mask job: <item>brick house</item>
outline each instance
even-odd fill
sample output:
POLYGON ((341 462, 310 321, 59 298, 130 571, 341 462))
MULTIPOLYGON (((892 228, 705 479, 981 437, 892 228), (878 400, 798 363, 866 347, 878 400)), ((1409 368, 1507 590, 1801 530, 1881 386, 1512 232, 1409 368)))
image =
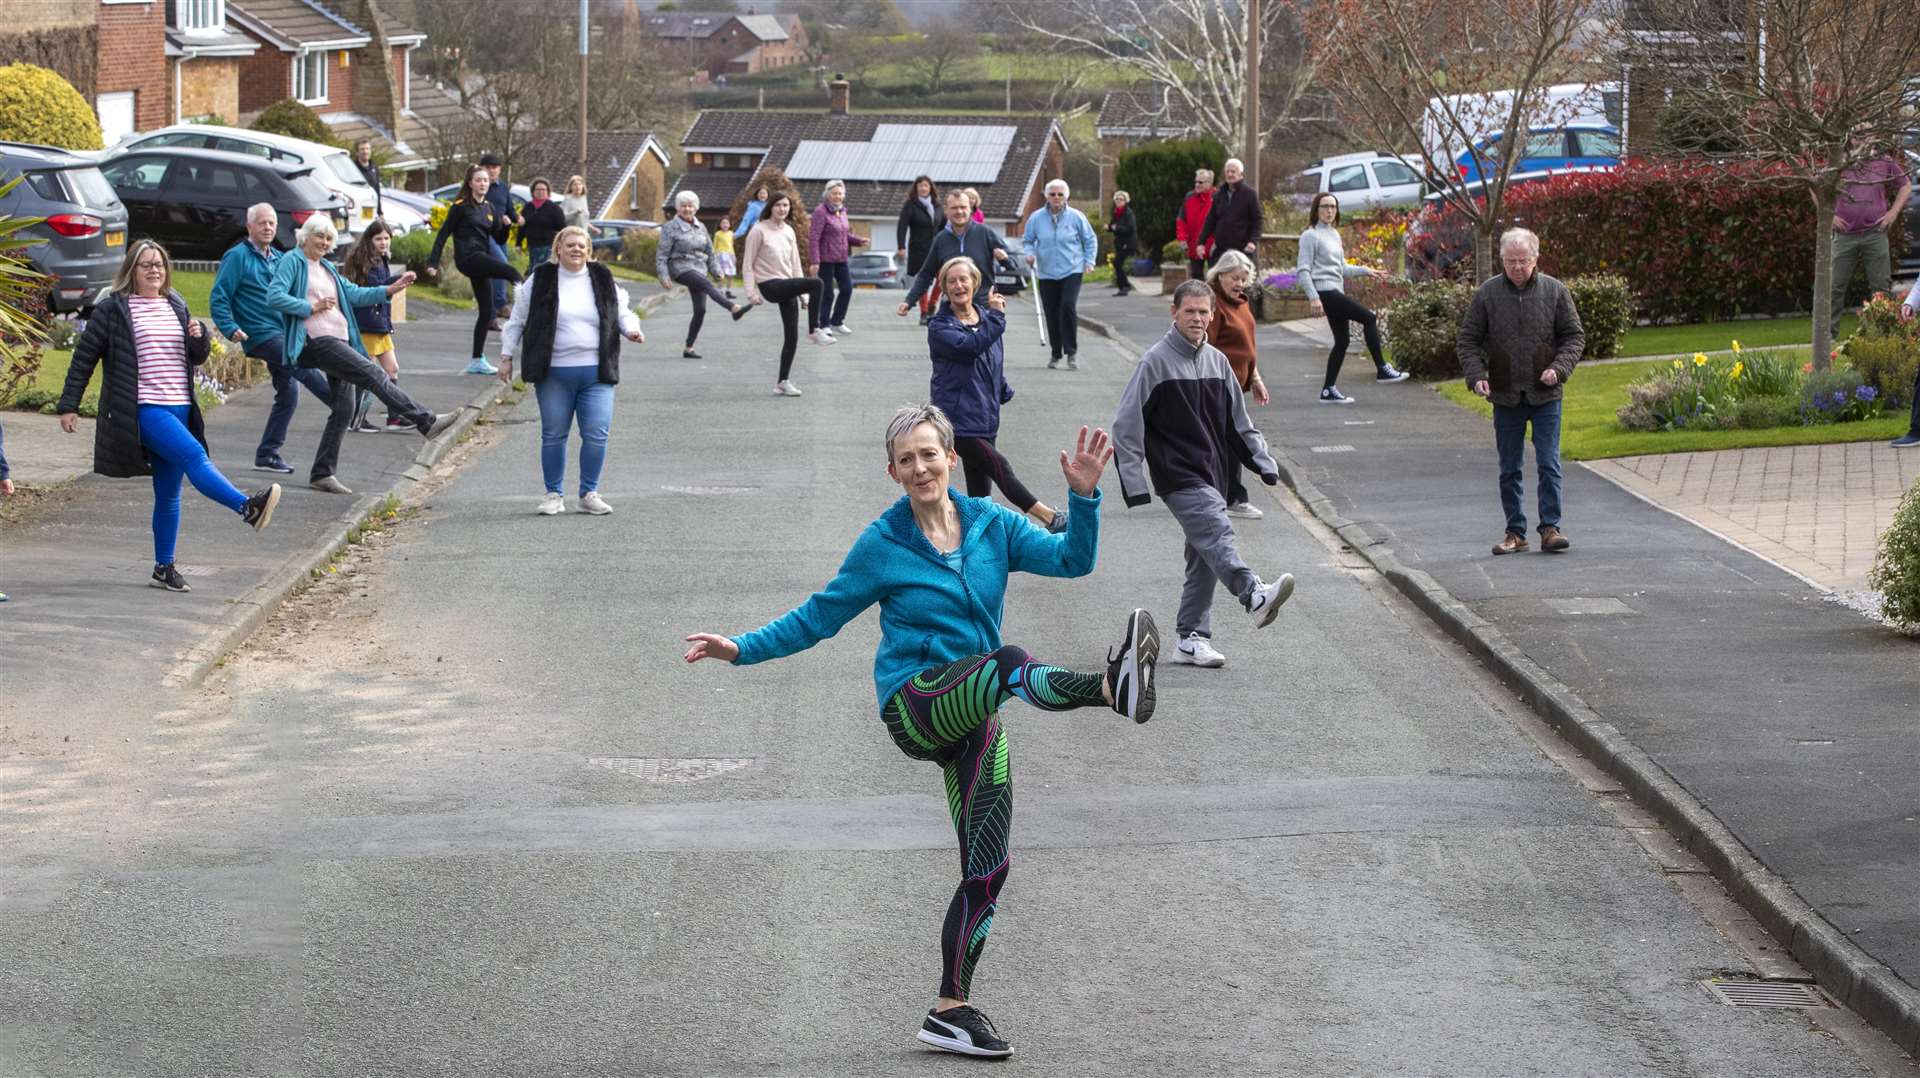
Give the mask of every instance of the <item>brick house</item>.
POLYGON ((1108 92, 1102 100, 1095 124, 1099 145, 1100 205, 1107 205, 1117 185, 1114 178, 1119 156, 1127 150, 1146 143, 1193 137, 1200 129, 1190 109, 1184 102, 1171 99, 1164 88, 1138 88, 1108 92))
POLYGON ((36 0, 30 4, 6 6, 6 24, 0 31, 0 63, 24 62, 48 68, 64 77, 96 109, 106 145, 110 146, 130 131, 169 123, 171 100, 169 61, 163 46, 169 12, 167 0, 36 0))
POLYGON ((690 65, 702 68, 708 77, 755 73, 805 62, 809 37, 797 15, 728 14, 674 11, 641 13, 635 6, 627 8, 627 18, 637 21, 644 35, 671 45, 690 65))
POLYGON ((830 86, 829 108, 822 112, 731 110, 702 110, 682 141, 683 168, 661 210, 666 214, 677 192, 690 189, 700 197, 699 219, 715 224, 763 167, 779 167, 790 177, 808 209, 819 203, 826 181, 838 178, 846 183, 848 216, 855 231, 870 238, 876 251, 896 249, 896 221, 915 176, 928 173, 942 192, 951 186, 977 188, 987 222, 1006 235, 1021 235, 1026 218, 1043 204, 1044 184, 1063 175, 1067 145, 1056 119, 1040 116, 1004 115, 852 114, 849 84, 838 80, 830 86))
MULTIPOLYGON (((659 220, 658 210, 664 197, 668 154, 652 132, 589 131, 586 170, 582 174, 587 186, 590 219, 659 220)), ((527 133, 516 145, 508 179, 513 183, 526 184, 542 176, 552 184, 556 198, 563 192, 568 178, 578 170, 579 138, 578 131, 538 130, 527 133)))

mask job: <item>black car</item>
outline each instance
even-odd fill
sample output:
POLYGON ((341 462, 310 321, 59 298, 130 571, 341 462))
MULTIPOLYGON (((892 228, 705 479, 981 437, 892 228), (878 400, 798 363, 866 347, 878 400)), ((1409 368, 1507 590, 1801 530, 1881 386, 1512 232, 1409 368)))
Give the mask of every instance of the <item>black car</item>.
POLYGON ((55 147, 0 141, 0 184, 18 180, 0 199, 0 214, 20 218, 39 218, 40 223, 25 228, 19 235, 32 244, 22 252, 33 269, 54 278, 48 305, 57 313, 85 311, 110 284, 124 256, 129 213, 92 160, 55 147))
POLYGON ((246 234, 247 208, 263 201, 274 207, 280 221, 274 246, 291 250, 298 227, 315 212, 329 216, 343 239, 347 236, 347 201, 329 190, 313 173, 313 166, 265 159, 249 154, 173 146, 126 151, 108 158, 99 168, 127 208, 131 235, 158 240, 175 259, 216 260, 246 234))

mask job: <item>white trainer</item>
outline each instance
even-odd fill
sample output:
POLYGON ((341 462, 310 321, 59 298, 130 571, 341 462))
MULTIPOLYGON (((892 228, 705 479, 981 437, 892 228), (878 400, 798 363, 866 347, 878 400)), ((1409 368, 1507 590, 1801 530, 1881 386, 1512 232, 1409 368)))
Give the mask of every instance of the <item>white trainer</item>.
POLYGON ((613 511, 597 490, 588 492, 579 498, 579 511, 585 513, 593 515, 606 515, 613 511))
POLYGON ((782 380, 776 383, 774 394, 787 397, 798 397, 803 395, 801 390, 793 382, 786 380, 782 380))
POLYGON ((1244 519, 1260 519, 1264 517, 1264 512, 1249 502, 1240 502, 1228 506, 1226 511, 1229 516, 1244 519))
POLYGON ((1173 661, 1177 664, 1191 665, 1206 668, 1218 668, 1225 665, 1227 659, 1212 646, 1209 639, 1195 632, 1178 642, 1173 661))
POLYGON ((544 494, 537 508, 537 514, 546 516, 559 515, 565 511, 564 497, 558 492, 549 492, 544 494))
POLYGON ((1254 620, 1256 629, 1266 627, 1276 619, 1280 608, 1294 592, 1295 582, 1291 574, 1283 573, 1272 583, 1258 583, 1247 609, 1254 620))
POLYGON ((819 328, 810 332, 809 339, 817 345, 831 345, 835 343, 835 339, 831 333, 824 328, 819 328))

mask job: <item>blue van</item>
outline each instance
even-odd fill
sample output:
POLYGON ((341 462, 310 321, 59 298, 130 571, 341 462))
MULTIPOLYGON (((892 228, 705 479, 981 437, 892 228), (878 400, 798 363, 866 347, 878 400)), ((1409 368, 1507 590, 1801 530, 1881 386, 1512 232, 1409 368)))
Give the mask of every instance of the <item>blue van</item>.
MULTIPOLYGON (((1573 123, 1562 126, 1534 128, 1530 130, 1512 171, 1517 174, 1564 170, 1573 168, 1602 169, 1619 167, 1622 150, 1622 137, 1619 129, 1611 125, 1592 123, 1573 123)), ((1463 181, 1472 182, 1481 179, 1474 152, 1466 150, 1455 160, 1463 181)), ((1482 137, 1475 145, 1485 157, 1497 161, 1500 155, 1501 134, 1482 137)))

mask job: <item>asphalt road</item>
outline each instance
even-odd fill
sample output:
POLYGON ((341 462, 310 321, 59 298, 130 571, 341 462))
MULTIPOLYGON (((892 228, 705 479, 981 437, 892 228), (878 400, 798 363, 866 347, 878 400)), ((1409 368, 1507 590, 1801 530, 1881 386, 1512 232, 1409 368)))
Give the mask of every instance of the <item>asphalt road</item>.
MULTIPOLYGON (((683 303, 648 321, 649 344, 628 349, 604 490, 615 515, 539 517, 538 427, 531 395, 507 413, 456 479, 343 575, 293 605, 202 690, 88 722, 126 738, 115 767, 66 777, 62 797, 0 818, 0 1075, 952 1074, 980 1064, 927 1052, 911 1038, 937 984, 938 926, 958 869, 936 768, 901 756, 873 713, 871 613, 811 652, 753 669, 678 661, 688 630, 742 631, 781 613, 830 577, 857 532, 899 494, 883 475, 882 430, 895 405, 925 397, 928 365, 918 331, 862 292, 845 343, 801 352, 799 400, 771 396, 777 319, 709 320, 700 362, 678 358, 683 303)), ((1511 700, 1265 493, 1268 519, 1242 527, 1243 548, 1258 572, 1293 571, 1301 586, 1275 627, 1257 632, 1224 600, 1215 626, 1226 669, 1162 668, 1159 713, 1142 728, 1108 713, 1009 710, 1018 794, 1012 871, 974 989, 1018 1054, 995 1074, 1866 1075, 1874 1070, 1798 1011, 1733 1009, 1710 1002, 1697 980, 1753 966, 1678 890, 1609 809, 1526 739, 1511 700)), ((1092 668, 1135 604, 1171 625, 1180 582, 1180 533, 1161 506, 1124 510, 1109 473, 1098 570, 1078 581, 1021 577, 1011 585, 1004 635, 1051 661, 1092 668)), ((1030 487, 1059 499, 1057 456, 1081 421, 1106 424, 1132 362, 1096 337, 1082 343, 1082 372, 1050 372, 1020 312, 1002 445, 1030 487)), ((61 718, 16 715, 39 732, 61 718)))

